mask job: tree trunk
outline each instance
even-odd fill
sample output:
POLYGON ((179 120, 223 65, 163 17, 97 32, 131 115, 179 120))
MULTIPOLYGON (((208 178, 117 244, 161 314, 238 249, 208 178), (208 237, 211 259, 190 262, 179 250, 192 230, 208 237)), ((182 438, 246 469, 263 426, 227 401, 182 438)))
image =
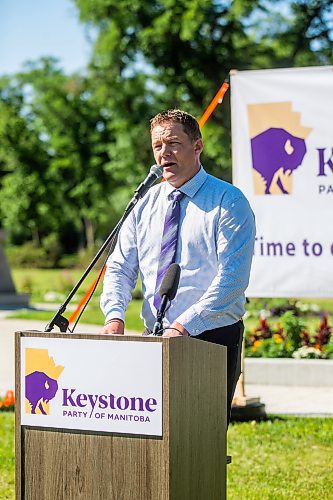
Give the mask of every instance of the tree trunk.
POLYGON ((37 227, 36 227, 32 229, 32 238, 34 245, 36 248, 40 248, 41 246, 41 241, 38 229, 37 227))
POLYGON ((93 225, 90 220, 86 217, 83 217, 84 233, 85 231, 86 245, 88 250, 94 251, 95 245, 94 229, 93 225))

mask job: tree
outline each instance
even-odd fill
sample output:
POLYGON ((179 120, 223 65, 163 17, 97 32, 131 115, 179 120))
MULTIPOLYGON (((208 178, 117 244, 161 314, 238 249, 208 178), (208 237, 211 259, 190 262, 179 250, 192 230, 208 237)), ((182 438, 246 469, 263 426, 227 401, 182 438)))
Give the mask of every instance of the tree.
MULTIPOLYGON (((33 235, 36 243, 40 243, 45 237, 54 232, 62 234, 62 243, 66 251, 70 249, 66 239, 73 231, 76 236, 78 231, 83 235, 82 246, 93 247, 97 228, 109 218, 110 201, 108 193, 113 186, 119 186, 120 181, 113 179, 109 166, 110 158, 107 151, 112 142, 102 111, 96 104, 89 88, 89 83, 85 78, 74 75, 69 77, 63 74, 52 59, 45 59, 29 65, 25 72, 3 82, 2 93, 2 111, 3 123, 0 152, 4 158, 6 149, 12 151, 13 169, 3 178, 1 202, 4 226, 9 229, 13 241, 19 242, 28 238, 29 224, 33 225, 33 235), (5 108, 11 110, 11 121, 4 113, 5 108), (13 199, 19 200, 15 205, 13 199)), ((6 160, 7 169, 10 162, 6 160)))
POLYGON ((62 202, 73 214, 77 226, 81 226, 85 239, 85 244, 90 248, 94 246, 96 228, 105 218, 106 209, 109 205, 106 196, 107 191, 114 182, 108 170, 109 156, 105 149, 105 143, 109 146, 112 141, 106 127, 106 122, 100 109, 96 106, 89 88, 89 83, 86 78, 73 75, 68 77, 58 70, 52 61, 46 60, 31 66, 29 72, 22 75, 22 82, 31 85, 33 97, 30 106, 30 114, 47 149, 49 157, 49 172, 54 182, 56 191, 61 193, 62 202))
MULTIPOLYGON (((142 149, 142 138, 149 143, 149 139, 143 130, 143 125, 156 112, 169 107, 181 107, 199 118, 230 69, 250 69, 300 65, 330 63, 332 56, 332 26, 328 22, 333 9, 330 1, 302 1, 236 0, 232 1, 196 0, 84 0, 76 0, 82 21, 92 26, 97 35, 90 67, 91 75, 96 75, 103 86, 99 89, 100 102, 110 111, 111 126, 119 127, 120 136, 115 136, 114 152, 121 148, 123 132, 130 131, 132 141, 126 147, 128 159, 123 165, 129 170, 132 158, 132 148, 143 156, 143 163, 147 163, 146 149, 142 149), (121 116, 121 126, 117 125, 121 116)), ((227 98, 224 106, 216 111, 203 131, 206 140, 205 164, 211 172, 229 179, 231 171, 230 138, 230 106, 227 98)))
POLYGON ((4 175, 1 181, 1 192, 0 205, 2 224, 8 231, 13 242, 21 243, 26 239, 33 239, 36 244, 40 244, 40 236, 45 219, 41 220, 38 213, 46 211, 41 207, 45 206, 45 198, 43 203, 43 193, 45 189, 42 182, 44 173, 47 168, 47 153, 43 148, 36 131, 31 128, 28 117, 24 114, 24 94, 23 89, 14 79, 13 83, 9 78, 2 78, 0 84, 0 145, 0 162, 4 175))

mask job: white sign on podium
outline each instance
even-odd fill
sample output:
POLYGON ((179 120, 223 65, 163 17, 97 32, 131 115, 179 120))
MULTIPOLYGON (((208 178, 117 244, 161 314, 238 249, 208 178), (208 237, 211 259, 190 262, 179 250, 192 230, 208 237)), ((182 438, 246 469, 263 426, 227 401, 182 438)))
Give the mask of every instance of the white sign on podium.
POLYGON ((162 436, 162 343, 155 342, 117 341, 107 341, 86 339, 23 337, 21 341, 21 425, 79 430, 87 430, 114 433, 162 436))

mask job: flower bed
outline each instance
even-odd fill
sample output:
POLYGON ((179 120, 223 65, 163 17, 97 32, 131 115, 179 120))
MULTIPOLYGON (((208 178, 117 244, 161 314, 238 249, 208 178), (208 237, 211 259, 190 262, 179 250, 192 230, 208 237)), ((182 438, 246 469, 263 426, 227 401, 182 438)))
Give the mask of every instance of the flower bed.
POLYGON ((15 401, 14 391, 10 390, 6 391, 6 392, 4 397, 0 397, 0 411, 14 411, 15 401))
POLYGON ((328 323, 328 315, 323 313, 315 332, 309 332, 303 319, 295 315, 293 311, 286 311, 275 324, 270 324, 263 314, 260 318, 259 324, 251 330, 246 329, 245 338, 245 356, 250 357, 283 358, 308 359, 333 359, 333 343, 332 328, 328 323))

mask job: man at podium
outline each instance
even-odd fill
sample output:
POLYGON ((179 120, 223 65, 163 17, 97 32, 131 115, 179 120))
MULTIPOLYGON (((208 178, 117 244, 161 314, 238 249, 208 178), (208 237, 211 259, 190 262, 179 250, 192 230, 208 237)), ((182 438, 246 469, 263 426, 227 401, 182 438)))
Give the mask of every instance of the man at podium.
POLYGON ((201 164, 200 157, 203 150, 203 142, 198 123, 194 117, 180 110, 169 110, 158 114, 151 121, 151 135, 153 152, 156 163, 162 167, 165 181, 155 186, 139 201, 121 229, 116 247, 108 261, 101 301, 101 307, 105 316, 105 324, 102 332, 106 334, 124 334, 124 315, 139 273, 142 281, 143 301, 141 316, 147 333, 152 331, 160 304, 159 288, 165 272, 172 263, 179 263, 181 270, 178 292, 165 315, 164 336, 187 336, 227 346, 227 397, 229 410, 240 371, 240 354, 244 327, 242 317, 245 311, 245 291, 248 283, 254 245, 255 225, 253 213, 243 193, 236 187, 207 173, 201 164))

